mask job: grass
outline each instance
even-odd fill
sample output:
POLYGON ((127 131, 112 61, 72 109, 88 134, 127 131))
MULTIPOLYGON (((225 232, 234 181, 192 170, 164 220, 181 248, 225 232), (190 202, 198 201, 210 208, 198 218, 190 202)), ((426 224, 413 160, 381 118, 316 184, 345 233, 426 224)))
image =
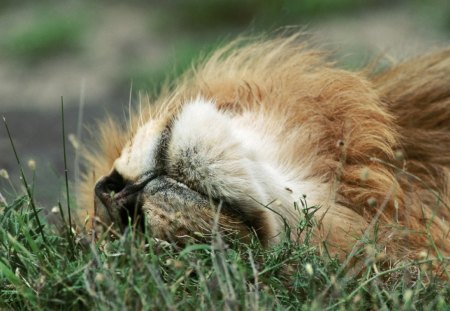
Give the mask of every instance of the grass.
MULTIPOLYGON (((30 207, 30 199, 26 196, 19 196, 14 202, 4 205, 0 225, 0 308, 16 310, 51 310, 55 309, 76 310, 88 309, 93 310, 221 310, 225 309, 238 310, 282 309, 309 310, 447 310, 450 306, 450 288, 447 282, 434 277, 427 269, 430 260, 406 263, 390 270, 383 270, 378 266, 375 253, 366 258, 366 266, 357 278, 340 272, 341 266, 337 260, 324 256, 317 255, 316 247, 308 243, 300 244, 286 239, 278 245, 265 250, 255 241, 249 245, 234 241, 226 244, 219 235, 214 235, 209 244, 191 244, 181 249, 130 230, 117 240, 100 240, 95 243, 77 236, 70 242, 71 236, 60 234, 56 227, 46 224, 43 230, 46 242, 40 232, 38 223, 30 207), (73 254, 70 245, 73 241, 74 245, 73 254)), ((298 229, 309 230, 309 222, 305 221, 298 229)))

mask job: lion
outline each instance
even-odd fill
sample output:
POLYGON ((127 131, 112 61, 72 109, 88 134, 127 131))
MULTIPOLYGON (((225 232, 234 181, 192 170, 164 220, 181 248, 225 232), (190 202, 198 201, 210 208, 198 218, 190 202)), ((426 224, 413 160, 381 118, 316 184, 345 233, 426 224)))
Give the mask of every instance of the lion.
MULTIPOLYGON (((280 243, 287 225, 296 228, 303 215, 298 209, 300 199, 307 203, 300 208, 314 208, 314 240, 320 253, 326 251, 345 259, 363 237, 374 240, 378 250, 394 261, 430 256, 450 256, 450 48, 411 59, 376 72, 367 68, 351 71, 339 68, 326 53, 302 42, 300 35, 260 39, 239 39, 219 49, 179 78, 173 85, 164 88, 156 98, 141 98, 140 108, 131 113, 126 127, 109 117, 95 132, 96 147, 85 152, 87 170, 80 185, 79 202, 81 218, 89 217, 87 228, 91 231, 101 225, 119 234, 132 225, 146 230, 155 238, 181 245, 194 236, 207 237, 215 228, 225 236, 231 234, 249 242, 254 237, 265 247, 280 243)), ((290 236, 300 243, 302 236, 290 236)))

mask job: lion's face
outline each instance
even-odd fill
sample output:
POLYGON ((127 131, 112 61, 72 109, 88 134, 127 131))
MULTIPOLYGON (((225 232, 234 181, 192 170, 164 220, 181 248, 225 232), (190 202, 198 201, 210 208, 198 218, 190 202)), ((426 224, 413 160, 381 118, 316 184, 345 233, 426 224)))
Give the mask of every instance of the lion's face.
POLYGON ((143 229, 150 231, 154 237, 177 243, 183 242, 185 238, 194 237, 198 238, 209 236, 216 224, 218 230, 224 234, 236 234, 245 239, 249 239, 253 231, 264 244, 274 237, 271 221, 263 205, 269 203, 270 198, 266 189, 269 172, 265 169, 264 164, 248 143, 244 144, 248 137, 243 139, 242 135, 256 135, 252 133, 244 133, 232 116, 218 110, 213 103, 202 99, 198 99, 186 104, 171 117, 151 119, 139 128, 117 158, 109 175, 101 178, 95 186, 96 202, 96 215, 106 224, 113 224, 116 229, 123 231, 131 222, 143 229))

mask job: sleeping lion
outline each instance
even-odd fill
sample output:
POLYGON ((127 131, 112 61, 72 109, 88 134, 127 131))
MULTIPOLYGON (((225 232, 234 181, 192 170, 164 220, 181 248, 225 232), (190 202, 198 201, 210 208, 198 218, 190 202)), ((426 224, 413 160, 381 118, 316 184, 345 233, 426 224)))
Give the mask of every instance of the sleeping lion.
MULTIPOLYGON (((379 251, 392 261, 416 258, 420 256, 450 256, 450 48, 410 60, 376 73, 367 69, 355 72, 338 68, 320 51, 309 48, 296 36, 254 40, 238 40, 214 52, 208 59, 185 74, 171 87, 166 87, 156 99, 142 99, 136 112, 131 113, 127 127, 109 118, 101 124, 95 134, 98 140, 95 148, 86 152, 87 170, 80 187, 79 201, 82 217, 89 216, 88 229, 105 230, 119 234, 132 225, 170 243, 182 245, 191 238, 208 237, 215 228, 225 236, 239 236, 244 242, 256 237, 262 245, 269 246, 279 242, 285 233, 286 224, 295 229, 304 215, 298 208, 314 208, 315 225, 313 239, 319 249, 345 258, 362 237, 374 240, 379 251)), ((291 230, 291 238, 301 243, 302 237, 291 230)))

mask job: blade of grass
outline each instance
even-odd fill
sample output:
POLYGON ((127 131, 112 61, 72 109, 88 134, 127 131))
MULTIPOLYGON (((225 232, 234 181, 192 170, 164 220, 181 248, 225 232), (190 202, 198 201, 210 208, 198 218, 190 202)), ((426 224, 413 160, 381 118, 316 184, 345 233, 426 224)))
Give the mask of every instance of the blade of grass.
POLYGON ((36 257, 36 255, 35 255, 31 252, 20 242, 8 232, 7 231, 5 235, 9 242, 12 248, 16 250, 18 254, 20 254, 28 259, 32 260, 32 259, 36 257))
MULTIPOLYGON (((28 230, 22 230, 22 232, 24 235, 25 239, 30 247, 34 254, 39 255, 40 255, 40 251, 37 245, 34 240, 31 236, 28 230)), ((21 217, 17 217, 18 221, 21 228, 26 228, 26 224, 27 225, 21 217)))
POLYGON ((63 96, 61 96, 61 107, 62 129, 63 150, 64 158, 64 165, 65 181, 66 191, 67 205, 68 213, 69 231, 68 236, 69 234, 68 240, 72 254, 73 256, 74 252, 73 238, 72 231, 72 225, 71 210, 70 205, 69 188, 68 177, 67 160, 66 151, 65 130, 64 105, 63 96))
POLYGON ((17 288, 18 287, 22 287, 22 282, 15 274, 10 268, 1 261, 0 262, 0 273, 12 284, 17 288))
POLYGON ((71 227, 67 224, 65 218, 62 205, 61 206, 61 202, 58 202, 58 206, 61 217, 64 224, 64 226, 66 229, 67 239, 69 243, 72 253, 73 255, 74 253, 74 249, 72 235, 71 227))
POLYGON ((44 244, 47 244, 47 241, 43 231, 43 227, 40 221, 38 214, 32 194, 29 185, 27 181, 19 158, 16 149, 8 126, 6 120, 6 119, 3 115, 3 121, 5 125, 10 142, 18 165, 20 170, 21 177, 30 201, 30 204, 32 208, 34 216, 38 225, 38 228, 42 238, 44 242, 44 244))

